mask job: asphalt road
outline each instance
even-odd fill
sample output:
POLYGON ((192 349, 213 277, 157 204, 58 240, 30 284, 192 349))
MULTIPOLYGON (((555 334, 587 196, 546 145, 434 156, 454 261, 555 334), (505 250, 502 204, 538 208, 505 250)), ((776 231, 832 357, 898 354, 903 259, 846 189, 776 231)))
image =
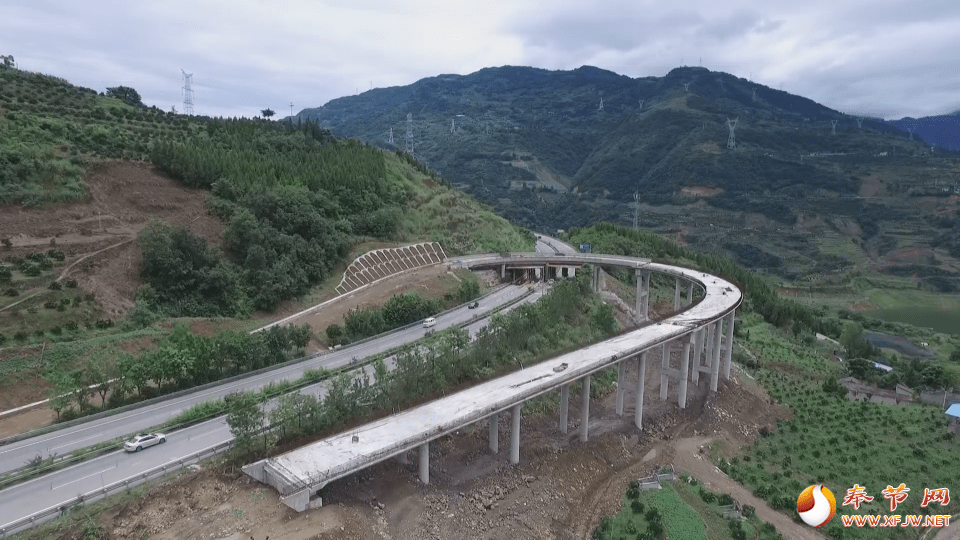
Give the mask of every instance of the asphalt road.
MULTIPOLYGON (((87 493, 114 482, 128 478, 232 439, 225 417, 218 418, 167 434, 167 442, 136 453, 114 452, 11 487, 0 492, 0 527, 36 512, 63 504, 80 494, 87 493)), ((319 367, 332 368, 347 364, 355 357, 365 357, 423 337, 426 329, 416 327, 348 349, 324 355, 306 362, 254 378, 185 397, 172 404, 165 403, 95 422, 70 429, 71 434, 56 432, 44 437, 21 441, 20 456, 45 450, 49 446, 65 448, 75 439, 77 446, 87 446, 97 441, 126 435, 157 424, 194 403, 213 399, 234 391, 254 389, 271 381, 299 377, 305 369, 319 367)), ((479 309, 462 308, 438 318, 435 330, 440 330, 485 314, 495 307, 523 294, 527 287, 510 286, 482 300, 479 309)), ((301 389, 303 394, 325 395, 324 382, 301 389)), ((465 327, 472 338, 488 319, 481 319, 465 327)), ((5 461, 18 465, 14 452, 5 447, 5 461)), ((539 286, 537 291, 523 301, 535 302, 546 289, 539 286)), ((386 360, 389 369, 393 367, 392 357, 386 360)), ((372 377, 372 367, 366 367, 367 373, 372 377)), ((273 409, 273 403, 268 403, 267 409, 273 409)))
MULTIPOLYGON (((333 369, 349 364, 353 358, 361 359, 422 338, 425 332, 422 327, 418 326, 344 349, 312 357, 300 363, 183 396, 142 408, 85 423, 0 447, 0 473, 11 471, 24 466, 28 460, 39 456, 46 458, 54 454, 62 456, 76 449, 90 446, 119 437, 125 437, 161 424, 185 410, 199 403, 215 400, 234 392, 255 390, 271 382, 298 379, 308 369, 333 369)), ((476 316, 482 316, 494 308, 520 296, 526 291, 523 287, 509 286, 483 299, 478 309, 470 310, 464 307, 439 318, 434 329, 438 330, 468 321, 476 316)))

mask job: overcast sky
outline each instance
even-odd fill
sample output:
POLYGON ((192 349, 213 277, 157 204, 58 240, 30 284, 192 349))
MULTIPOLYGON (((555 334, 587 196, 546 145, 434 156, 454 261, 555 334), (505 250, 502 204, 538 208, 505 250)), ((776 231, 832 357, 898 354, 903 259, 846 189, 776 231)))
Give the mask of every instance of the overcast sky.
POLYGON ((162 1, 5 0, 0 8, 0 54, 13 54, 21 69, 53 74, 102 92, 107 86, 126 85, 138 90, 146 104, 183 111, 181 68, 193 74, 194 113, 215 116, 256 116, 261 108, 272 108, 281 116, 307 108, 375 87, 404 85, 438 74, 468 74, 488 66, 525 65, 549 69, 570 69, 589 64, 633 77, 665 75, 672 67, 700 65, 810 98, 842 112, 894 119, 947 113, 960 109, 960 3, 956 0, 750 0, 716 0, 595 2, 550 0, 457 1, 453 0, 253 1, 166 0, 162 1))

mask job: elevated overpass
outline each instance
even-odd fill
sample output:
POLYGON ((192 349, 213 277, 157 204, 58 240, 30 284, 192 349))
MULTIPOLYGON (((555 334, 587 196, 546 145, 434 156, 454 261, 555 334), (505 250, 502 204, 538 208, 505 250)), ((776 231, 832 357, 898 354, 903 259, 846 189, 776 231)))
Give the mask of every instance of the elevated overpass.
POLYGON ((716 392, 720 374, 730 379, 734 312, 743 299, 739 288, 721 278, 685 268, 653 263, 641 258, 587 254, 500 253, 457 258, 451 262, 464 268, 508 268, 541 267, 545 278, 553 268, 592 265, 596 286, 600 265, 632 268, 638 274, 637 315, 642 327, 602 342, 571 352, 442 398, 274 457, 244 466, 244 473, 277 489, 284 503, 299 512, 323 503, 316 493, 328 483, 415 448, 419 453, 419 478, 424 483, 429 483, 429 443, 433 440, 480 421, 489 421, 489 448, 495 454, 499 449, 498 415, 507 411, 511 414, 510 462, 519 463, 520 419, 522 402, 551 391, 560 391, 560 432, 568 433, 569 384, 582 384, 580 440, 588 441, 590 379, 594 373, 615 365, 619 370, 616 405, 617 414, 623 416, 625 388, 625 362, 639 363, 633 422, 641 429, 647 352, 657 346, 663 347, 660 398, 666 400, 670 378, 679 383, 678 406, 685 408, 688 380, 697 383, 701 373, 709 379, 710 391, 716 392), (676 277, 674 304, 679 309, 681 285, 687 285, 686 309, 660 322, 647 321, 650 276, 652 272, 676 277), (670 348, 680 346, 680 366, 670 366, 670 348), (703 290, 703 298, 696 304, 692 302, 694 286, 703 290))

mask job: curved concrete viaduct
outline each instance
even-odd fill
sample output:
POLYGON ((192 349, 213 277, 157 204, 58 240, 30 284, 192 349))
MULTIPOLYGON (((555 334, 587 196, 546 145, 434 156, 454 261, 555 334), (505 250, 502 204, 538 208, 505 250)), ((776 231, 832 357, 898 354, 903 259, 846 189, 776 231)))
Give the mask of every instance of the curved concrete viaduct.
POLYGON ((619 366, 616 413, 623 415, 625 362, 639 362, 634 422, 641 429, 647 351, 659 346, 664 348, 660 398, 666 400, 670 377, 679 384, 678 406, 685 408, 688 379, 696 383, 701 373, 710 378, 710 390, 716 392, 720 373, 729 380, 734 316, 743 296, 736 286, 720 278, 694 270, 660 264, 633 257, 584 254, 505 253, 460 257, 451 262, 466 268, 499 268, 502 274, 509 269, 542 269, 543 277, 559 268, 581 268, 585 264, 593 265, 595 287, 598 283, 600 265, 633 268, 638 275, 637 318, 644 322, 641 327, 605 341, 554 358, 389 417, 359 427, 287 453, 247 465, 242 469, 250 476, 279 490, 283 502, 298 512, 322 504, 316 492, 330 482, 413 449, 419 449, 421 482, 429 483, 429 442, 478 421, 490 421, 489 445, 492 452, 499 452, 498 415, 508 410, 511 415, 510 462, 519 464, 520 414, 523 402, 547 392, 559 390, 561 397, 559 430, 566 434, 570 384, 582 384, 580 441, 588 440, 589 418, 589 391, 591 375, 612 366, 619 366), (681 307, 680 292, 686 287, 688 308, 660 322, 647 322, 650 276, 653 272, 676 277, 675 308, 681 307), (680 367, 670 367, 670 347, 680 346, 680 367), (693 286, 703 289, 703 298, 693 305, 693 286))

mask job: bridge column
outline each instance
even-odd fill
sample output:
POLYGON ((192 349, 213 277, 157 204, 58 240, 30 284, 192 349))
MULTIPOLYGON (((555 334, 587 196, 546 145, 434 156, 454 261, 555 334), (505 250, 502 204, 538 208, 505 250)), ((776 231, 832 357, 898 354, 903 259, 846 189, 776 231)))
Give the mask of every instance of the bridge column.
POLYGON ((501 273, 501 279, 505 278, 506 274, 505 275, 506 266, 505 264, 501 264, 501 270, 500 275, 501 273))
POLYGON ((635 409, 635 416, 634 423, 638 429, 642 429, 642 415, 644 391, 645 374, 646 368, 646 352, 641 352, 638 361, 638 376, 635 409))
POLYGON ((663 344, 662 349, 662 362, 661 377, 660 398, 663 402, 667 399, 669 382, 668 374, 670 357, 670 342, 668 342, 663 344))
POLYGON ((601 270, 599 265, 595 265, 593 271, 593 287, 595 292, 600 292, 600 270, 601 270))
POLYGON ((566 435, 568 430, 568 414, 569 392, 569 384, 563 384, 560 389, 560 430, 562 434, 566 435))
POLYGON ((576 276, 576 271, 577 267, 569 267, 568 270, 568 277, 572 278, 576 276))
POLYGON ((515 405, 512 409, 512 414, 511 418, 512 422, 511 437, 511 447, 510 462, 513 464, 518 464, 520 460, 519 456, 520 438, 520 427, 522 403, 515 405))
POLYGON ((625 392, 624 382, 625 376, 625 361, 619 361, 618 366, 617 391, 616 396, 616 413, 618 417, 623 415, 624 396, 625 392))
POLYGON ((650 279, 650 270, 636 268, 637 286, 636 301, 635 322, 639 323, 647 320, 648 316, 649 291, 650 279))
POLYGON ((724 349, 724 379, 729 381, 732 362, 732 353, 733 335, 735 316, 735 309, 727 316, 726 331, 726 341, 724 349))
POLYGON ((581 442, 586 442, 588 438, 589 407, 590 393, 590 381, 591 377, 588 375, 582 379, 582 398, 581 415, 580 438, 581 442))
POLYGON ((687 287, 687 294, 686 303, 687 305, 692 304, 693 300, 693 289, 694 285, 692 281, 689 281, 687 287))
POLYGON ((492 453, 498 453, 499 423, 498 424, 499 417, 499 413, 495 413, 489 417, 489 447, 492 453))
POLYGON ((694 344, 691 361, 691 372, 690 377, 693 385, 697 387, 698 383, 701 363, 701 356, 703 352, 705 339, 704 330, 701 328, 694 333, 694 344))
POLYGON ((419 479, 424 485, 429 484, 429 441, 419 446, 419 479))
POLYGON ((720 350, 720 343, 722 335, 722 318, 715 323, 715 328, 713 332, 714 337, 711 351, 710 362, 711 369, 710 390, 716 392, 718 387, 720 350))
POLYGON ((692 343, 693 335, 689 335, 684 340, 681 357, 680 380, 678 403, 680 409, 684 409, 685 407, 688 379, 689 363, 689 359, 692 343))
POLYGON ((675 286, 674 301, 674 311, 679 310, 680 306, 681 278, 676 278, 675 286))

